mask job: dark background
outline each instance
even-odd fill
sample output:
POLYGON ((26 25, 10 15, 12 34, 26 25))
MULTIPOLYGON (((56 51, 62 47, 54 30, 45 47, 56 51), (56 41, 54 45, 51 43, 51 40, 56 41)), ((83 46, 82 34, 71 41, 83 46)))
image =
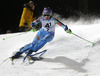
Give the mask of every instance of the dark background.
MULTIPOLYGON (((74 17, 78 18, 82 16, 83 15, 95 16, 94 15, 97 17, 99 17, 100 11, 100 4, 99 0, 31 0, 35 2, 36 7, 38 15, 41 15, 42 11, 44 7, 48 7, 52 8, 53 12, 56 13, 65 18, 74 17)), ((1 9, 0 14, 1 12, 0 16, 1 14, 0 19, 0 34, 2 34, 6 33, 7 30, 11 30, 13 32, 18 32, 19 25, 20 19, 23 9, 24 2, 25 3, 29 2, 29 0, 28 0, 2 0, 4 1, 0 2, 0 11, 1 9)))

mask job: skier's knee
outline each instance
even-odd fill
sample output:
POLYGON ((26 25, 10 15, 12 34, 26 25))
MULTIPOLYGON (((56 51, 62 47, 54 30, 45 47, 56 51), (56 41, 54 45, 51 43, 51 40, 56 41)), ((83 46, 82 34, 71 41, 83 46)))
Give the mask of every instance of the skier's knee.
POLYGON ((48 42, 52 41, 53 38, 44 38, 45 43, 46 42, 48 42))
POLYGON ((40 39, 38 35, 37 34, 36 37, 39 41, 40 39))

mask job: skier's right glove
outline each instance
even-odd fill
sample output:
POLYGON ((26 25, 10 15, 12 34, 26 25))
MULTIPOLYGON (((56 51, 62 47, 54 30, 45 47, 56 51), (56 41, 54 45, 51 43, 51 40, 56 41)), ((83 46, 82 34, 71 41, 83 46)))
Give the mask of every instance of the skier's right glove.
POLYGON ((36 32, 37 30, 35 27, 34 23, 32 21, 30 25, 31 25, 31 30, 32 32, 36 32))
POLYGON ((72 34, 72 33, 71 29, 65 30, 68 32, 66 33, 72 34))
POLYGON ((35 25, 36 24, 32 22, 31 25, 32 29, 36 31, 40 29, 42 26, 42 25, 43 24, 39 23, 35 25))
POLYGON ((34 27, 34 23, 32 21, 31 23, 31 27, 34 27))

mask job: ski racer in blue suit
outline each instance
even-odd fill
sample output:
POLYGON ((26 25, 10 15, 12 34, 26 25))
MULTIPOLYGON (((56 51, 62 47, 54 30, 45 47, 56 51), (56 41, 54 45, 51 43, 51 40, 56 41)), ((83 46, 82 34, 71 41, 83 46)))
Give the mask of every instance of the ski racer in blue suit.
POLYGON ((43 15, 35 21, 31 23, 31 27, 33 27, 38 24, 41 23, 42 25, 41 29, 39 30, 32 43, 31 43, 20 49, 21 50, 17 52, 14 56, 10 57, 12 60, 19 57, 19 56, 28 50, 27 54, 28 52, 28 54, 32 54, 32 52, 36 52, 41 48, 48 42, 52 41, 54 37, 55 31, 55 25, 57 24, 61 26, 65 31, 68 31, 68 33, 71 33, 71 31, 72 30, 68 29, 67 25, 65 25, 61 22, 55 18, 53 17, 52 16, 52 10, 49 8, 44 8, 43 11, 42 15, 43 13, 43 15))

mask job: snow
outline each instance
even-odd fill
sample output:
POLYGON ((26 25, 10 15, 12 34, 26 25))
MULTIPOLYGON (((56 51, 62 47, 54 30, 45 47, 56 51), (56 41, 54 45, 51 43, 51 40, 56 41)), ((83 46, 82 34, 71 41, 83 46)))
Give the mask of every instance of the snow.
MULTIPOLYGON (((61 21, 68 25, 71 30, 72 28, 73 33, 74 33, 88 40, 96 43, 94 47, 93 47, 91 43, 85 41, 71 34, 66 33, 61 27, 57 26, 56 28, 56 32, 55 37, 52 42, 46 44, 40 51, 44 49, 48 49, 48 51, 43 55, 44 59, 40 61, 37 61, 32 64, 28 65, 23 64, 23 58, 17 59, 14 61, 14 65, 13 66, 9 60, 8 60, 4 62, 4 60, 11 56, 14 52, 19 50, 22 46, 24 46, 29 43, 33 40, 37 32, 28 32, 26 33, 22 32, 23 35, 18 35, 21 33, 17 33, 0 35, 0 76, 38 76, 100 76, 100 38, 100 20, 98 19, 91 23, 92 24, 82 23, 86 21, 84 21, 80 20, 76 22, 70 21, 72 20, 66 20, 64 19, 61 21), (7 40, 2 40, 3 38, 7 38, 7 37, 11 37, 12 38, 5 39, 7 40), (14 36, 16 37, 12 37, 10 36, 14 36)), ((25 56, 25 54, 22 55, 25 56)))

